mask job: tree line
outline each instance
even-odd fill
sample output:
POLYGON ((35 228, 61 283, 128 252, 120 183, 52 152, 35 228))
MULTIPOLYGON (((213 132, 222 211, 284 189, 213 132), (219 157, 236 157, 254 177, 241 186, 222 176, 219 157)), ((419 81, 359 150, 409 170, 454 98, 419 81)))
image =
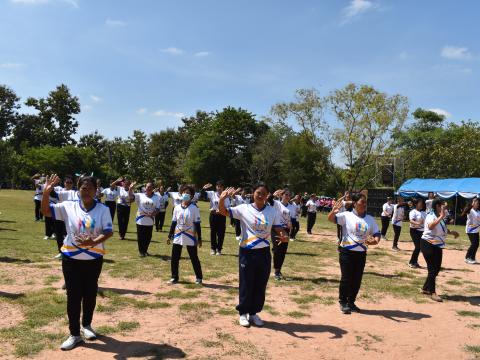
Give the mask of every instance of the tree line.
POLYGON ((160 180, 169 185, 187 182, 199 185, 221 179, 227 183, 246 187, 261 180, 275 187, 289 186, 294 192, 305 191, 332 196, 345 189, 362 189, 382 186, 381 168, 396 159, 402 160, 395 170, 398 186, 405 178, 418 177, 438 178, 480 176, 480 156, 479 122, 468 120, 459 124, 448 123, 444 117, 434 112, 422 109, 415 110, 410 121, 408 99, 400 94, 389 95, 370 86, 351 84, 323 96, 315 89, 300 89, 295 92, 293 101, 274 104, 268 116, 259 118, 246 109, 227 107, 213 112, 197 111, 194 115, 182 118, 180 127, 162 130, 148 134, 141 130, 135 130, 131 136, 109 139, 96 131, 75 139, 78 129, 77 117, 81 109, 78 97, 73 96, 66 85, 61 84, 43 98, 29 97, 23 102, 11 88, 0 84, 0 182, 5 186, 20 187, 29 185, 30 176, 37 172, 56 172, 61 175, 92 172, 106 183, 124 174, 139 181, 160 180))

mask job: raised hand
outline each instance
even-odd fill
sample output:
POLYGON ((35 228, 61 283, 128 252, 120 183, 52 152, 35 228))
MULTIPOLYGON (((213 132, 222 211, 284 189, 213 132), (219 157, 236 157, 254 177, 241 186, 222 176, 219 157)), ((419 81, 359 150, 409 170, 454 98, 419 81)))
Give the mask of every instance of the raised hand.
POLYGON ((135 181, 131 183, 129 187, 129 191, 133 191, 133 190, 135 187, 137 183, 136 181, 135 181))
POLYGON ((60 182, 60 178, 56 175, 58 174, 52 174, 51 176, 47 176, 45 182, 44 192, 46 192, 48 193, 52 191, 54 187, 55 186, 60 182))
POLYGON ((282 196, 284 192, 284 190, 280 189, 276 190, 273 194, 274 197, 278 197, 277 198, 282 196))
POLYGON ((210 183, 208 183, 203 186, 203 190, 206 190, 212 187, 213 185, 210 183))

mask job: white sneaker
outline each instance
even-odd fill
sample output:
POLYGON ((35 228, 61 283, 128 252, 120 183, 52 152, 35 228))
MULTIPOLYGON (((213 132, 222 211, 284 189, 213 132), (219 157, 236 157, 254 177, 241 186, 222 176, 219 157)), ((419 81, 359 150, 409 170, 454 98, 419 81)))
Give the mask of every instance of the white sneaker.
POLYGON ((83 342, 83 338, 82 340, 81 336, 76 336, 70 335, 62 344, 60 348, 61 350, 65 351, 73 349, 76 345, 83 342))
POLYGON ((57 259, 61 259, 62 258, 62 254, 60 253, 58 254, 53 258, 57 259))
POLYGON ((241 314, 239 318, 239 324, 244 327, 249 327, 250 325, 250 323, 248 319, 248 315, 246 314, 241 314))
POLYGON ((92 328, 90 324, 89 326, 82 327, 81 331, 83 334, 86 340, 93 340, 97 339, 97 335, 93 328, 92 328))
POLYGON ((250 315, 249 318, 250 322, 252 322, 255 326, 260 327, 264 326, 264 320, 263 322, 257 314, 252 314, 254 315, 250 315))
POLYGON ((50 238, 47 236, 46 236, 42 239, 47 240, 50 238))
POLYGON ((56 237, 56 234, 54 234, 50 237, 53 239, 57 238, 56 237))
POLYGON ((216 254, 215 250, 211 250, 210 253, 210 255, 215 255, 216 254))
POLYGON ((222 251, 217 251, 216 254, 218 256, 222 255, 221 252, 222 251))
POLYGON ((475 260, 471 259, 467 259, 464 261, 468 264, 473 264, 471 265, 477 264, 479 263, 475 260))
POLYGON ((289 238, 289 241, 293 241, 292 242, 296 240, 293 238, 289 238))
POLYGON ((236 236, 236 240, 239 241, 243 240, 242 239, 242 237, 240 236, 236 236))

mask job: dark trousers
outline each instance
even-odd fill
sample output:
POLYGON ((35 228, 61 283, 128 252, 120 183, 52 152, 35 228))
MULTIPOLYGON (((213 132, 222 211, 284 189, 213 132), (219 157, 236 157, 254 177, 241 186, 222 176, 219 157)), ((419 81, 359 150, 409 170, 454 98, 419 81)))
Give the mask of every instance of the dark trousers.
POLYGON ((125 237, 128 227, 129 220, 130 214, 130 207, 128 206, 121 205, 117 205, 117 215, 119 230, 119 234, 122 239, 125 237))
MULTIPOLYGON (((178 281, 179 277, 179 259, 180 261, 183 246, 178 244, 173 244, 172 246, 171 265, 171 269, 172 277, 178 281)), ((186 246, 193 268, 197 279, 203 279, 203 276, 202 272, 201 265, 198 255, 198 250, 197 246, 186 246)))
POLYGON ((41 200, 34 200, 35 206, 35 218, 36 220, 40 220, 43 219, 43 214, 41 212, 41 200))
POLYGON ((467 234, 471 243, 466 255, 466 259, 470 259, 475 260, 477 249, 478 251, 479 243, 479 233, 469 233, 467 234))
POLYGON ((298 220, 294 219, 292 219, 292 227, 290 233, 290 238, 295 239, 297 234, 300 229, 300 224, 298 220))
POLYGON ((111 217, 113 222, 115 216, 116 208, 116 202, 114 201, 105 201, 105 205, 109 208, 111 217))
POLYGON ((211 213, 209 218, 211 233, 210 232, 211 244, 211 249, 221 251, 223 247, 224 240, 226 227, 226 217, 222 215, 214 213, 211 213))
POLYGON ((421 251, 424 257, 427 264, 428 274, 427 278, 423 287, 423 290, 432 293, 436 293, 436 278, 441 268, 443 252, 443 249, 437 246, 433 245, 423 239, 421 242, 421 251))
POLYGON ((234 219, 235 227, 235 233, 237 237, 241 235, 241 231, 240 220, 236 219, 234 219))
POLYGON ((307 212, 307 233, 311 233, 311 232, 316 221, 316 212, 307 212))
POLYGON ((55 232, 55 223, 52 217, 45 217, 45 236, 51 237, 55 232))
POLYGON ((136 224, 137 232, 137 237, 138 249, 140 254, 146 254, 147 252, 152 238, 153 226, 149 226, 136 224))
POLYGON ((69 327, 71 335, 80 336, 80 319, 81 309, 83 309, 82 326, 86 326, 91 325, 94 311, 96 304, 96 299, 98 287, 98 279, 101 272, 103 262, 103 258, 91 260, 76 260, 64 256, 62 262, 62 267, 65 280, 67 295, 67 311, 69 322, 69 327))
POLYGON ((388 230, 389 225, 391 218, 387 216, 381 216, 381 225, 382 223, 381 233, 382 237, 385 237, 388 230))
POLYGON ((63 242, 66 235, 66 229, 65 222, 60 220, 56 220, 54 221, 56 240, 59 253, 61 252, 61 247, 63 246, 63 242))
POLYGON ((248 314, 252 315, 261 311, 264 306, 266 289, 271 269, 271 256, 269 247, 258 249, 252 249, 240 248, 239 253, 239 303, 236 308, 239 314, 248 314))
POLYGON ((393 229, 394 233, 394 237, 393 244, 394 247, 398 245, 398 243, 400 236, 402 227, 400 226, 394 225, 392 224, 393 229))
POLYGON ((163 212, 159 212, 155 217, 155 225, 156 231, 163 231, 164 222, 165 220, 165 216, 166 212, 165 211, 163 212))
POLYGON ((415 247, 412 253, 411 258, 409 263, 412 264, 418 264, 418 259, 420 251, 421 243, 421 238, 423 234, 423 231, 419 231, 415 229, 410 228, 410 235, 415 247))
POLYGON ((337 225, 337 238, 339 243, 341 242, 342 238, 342 226, 338 224, 337 225))
POLYGON ((366 252, 355 251, 339 248, 339 260, 341 272, 341 277, 339 289, 339 302, 353 304, 356 300, 360 288, 366 262, 366 252))
POLYGON ((282 242, 278 245, 277 241, 272 241, 273 247, 272 246, 273 257, 273 261, 275 273, 280 272, 284 262, 288 247, 289 242, 282 242))

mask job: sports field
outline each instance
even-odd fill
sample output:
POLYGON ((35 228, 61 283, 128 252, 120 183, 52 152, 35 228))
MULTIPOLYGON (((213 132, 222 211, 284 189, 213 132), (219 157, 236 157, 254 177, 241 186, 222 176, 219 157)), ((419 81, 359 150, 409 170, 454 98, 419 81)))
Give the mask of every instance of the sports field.
POLYGON ((180 266, 180 285, 170 285, 166 283, 170 276, 170 247, 165 243, 172 207, 167 208, 167 225, 162 233, 155 233, 147 258, 138 258, 133 207, 127 238, 121 242, 116 234, 106 242, 107 250, 93 325, 102 336, 67 353, 56 350, 68 334, 65 293, 61 288, 62 282, 61 263, 53 258, 56 253, 55 240, 44 240, 44 222, 34 222, 33 192, 0 190, 0 358, 29 357, 47 359, 111 359, 145 358, 150 359, 355 359, 468 359, 480 357, 480 301, 479 266, 465 264, 463 260, 468 241, 463 227, 458 227, 460 239, 448 238, 442 269, 438 279, 438 292, 444 298, 444 303, 435 303, 418 292, 426 276, 425 262, 420 255, 421 269, 410 269, 407 265, 412 247, 406 222, 403 227, 399 253, 391 252, 391 241, 369 249, 363 284, 357 304, 364 311, 360 314, 342 315, 337 302, 339 271, 336 247, 336 227, 326 221, 326 214, 319 214, 312 236, 307 236, 303 217, 297 242, 290 242, 283 272, 286 279, 281 281, 270 280, 263 317, 266 322, 265 328, 242 328, 237 323, 238 317, 234 308, 237 300, 238 247, 232 227, 227 226, 224 255, 210 256, 207 204, 201 202, 204 246, 199 252, 204 274, 203 288, 194 284, 194 275, 185 250, 180 266))

